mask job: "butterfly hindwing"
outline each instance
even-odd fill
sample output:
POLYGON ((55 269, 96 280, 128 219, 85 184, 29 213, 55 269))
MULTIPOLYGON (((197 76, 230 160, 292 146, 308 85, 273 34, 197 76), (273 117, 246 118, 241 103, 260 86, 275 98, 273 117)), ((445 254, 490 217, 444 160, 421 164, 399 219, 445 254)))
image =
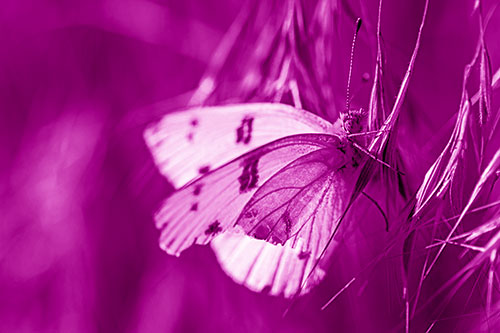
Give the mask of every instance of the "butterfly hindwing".
POLYGON ((282 169, 272 177, 253 195, 252 199, 248 202, 238 220, 237 224, 242 226, 246 233, 258 239, 263 239, 273 243, 278 243, 282 244, 292 236, 301 226, 297 225, 299 215, 303 213, 304 205, 311 202, 324 187, 333 169, 338 167, 331 163, 342 164, 344 157, 330 147, 312 152, 297 159, 282 169))
POLYGON ((268 290, 271 294, 284 294, 287 298, 299 291, 306 292, 323 278, 324 272, 321 268, 314 268, 347 206, 347 201, 337 199, 349 196, 352 190, 356 169, 352 164, 352 158, 336 145, 311 152, 295 160, 283 168, 260 187, 245 206, 236 224, 243 231, 238 234, 226 234, 214 240, 213 246, 220 261, 226 272, 239 282, 256 291, 268 290), (258 238, 252 240, 248 235, 258 238))
POLYGON ((286 137, 275 141, 249 152, 193 181, 177 191, 165 201, 155 217, 158 228, 162 229, 160 246, 170 254, 177 255, 192 244, 205 244, 224 231, 233 228, 242 210, 258 189, 283 168, 303 156, 318 150, 334 147, 338 144, 339 140, 336 136, 321 134, 304 134, 286 137))
POLYGON ((158 122, 147 128, 144 134, 145 140, 161 173, 169 179, 175 187, 179 188, 191 180, 232 160, 243 154, 270 142, 286 136, 304 133, 333 133, 333 127, 330 123, 315 115, 283 104, 267 103, 233 105, 195 108, 168 114, 158 122))
MULTIPOLYGON (((306 278, 312 270, 312 260, 302 254, 300 244, 294 248, 288 245, 272 244, 263 240, 259 240, 240 232, 227 232, 215 238, 211 244, 216 254, 218 260, 225 272, 237 282, 256 292, 266 292, 272 295, 282 295, 286 297, 293 297, 299 290, 304 293, 319 282, 326 275, 322 267, 318 265, 306 283, 306 278)), ((333 249, 332 244, 329 249, 333 249)))

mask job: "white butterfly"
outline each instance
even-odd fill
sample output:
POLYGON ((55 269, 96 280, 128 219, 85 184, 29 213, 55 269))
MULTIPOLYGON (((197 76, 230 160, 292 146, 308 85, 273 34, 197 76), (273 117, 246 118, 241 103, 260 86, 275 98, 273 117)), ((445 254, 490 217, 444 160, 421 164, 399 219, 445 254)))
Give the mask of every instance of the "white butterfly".
POLYGON ((266 291, 273 295, 293 296, 299 292, 306 292, 323 278, 325 265, 333 247, 323 254, 346 209, 359 174, 360 155, 347 138, 346 134, 360 129, 361 112, 348 112, 342 121, 333 124, 308 112, 282 104, 259 103, 196 108, 165 115, 162 120, 146 129, 145 140, 160 171, 179 189, 163 203, 155 217, 157 227, 161 229, 160 246, 169 254, 178 255, 193 244, 206 244, 210 242, 223 269, 236 281, 255 291, 266 291))

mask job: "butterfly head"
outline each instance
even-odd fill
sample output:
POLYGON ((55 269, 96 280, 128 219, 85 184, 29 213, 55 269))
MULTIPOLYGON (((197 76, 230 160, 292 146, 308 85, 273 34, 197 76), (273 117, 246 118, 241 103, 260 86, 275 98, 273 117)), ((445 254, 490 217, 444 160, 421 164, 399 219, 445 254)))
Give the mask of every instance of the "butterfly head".
POLYGON ((343 129, 346 134, 350 134, 359 133, 363 130, 363 124, 366 117, 366 112, 361 108, 357 110, 349 110, 346 112, 341 114, 340 118, 341 120, 343 129))

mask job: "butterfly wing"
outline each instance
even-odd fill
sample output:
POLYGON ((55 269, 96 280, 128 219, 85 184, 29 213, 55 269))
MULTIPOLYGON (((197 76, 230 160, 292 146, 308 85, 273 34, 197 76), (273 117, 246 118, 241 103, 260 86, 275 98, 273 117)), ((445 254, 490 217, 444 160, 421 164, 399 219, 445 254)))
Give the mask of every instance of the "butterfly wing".
MULTIPOLYGON (((357 172, 351 156, 337 147, 328 147, 311 152, 295 160, 283 168, 258 189, 245 206, 236 224, 242 232, 225 234, 215 239, 212 245, 223 268, 235 280, 256 291, 266 290, 273 295, 282 294, 286 297, 291 297, 299 291, 306 292, 320 281, 325 274, 321 264, 312 272, 346 208, 354 185, 357 172)), ((328 255, 321 260, 328 261, 328 255)), ((332 253, 330 247, 327 254, 332 253)))
MULTIPOLYGON (((205 244, 214 239, 211 244, 222 267, 233 279, 256 291, 268 290, 272 294, 294 295, 298 290, 306 291, 321 280, 324 274, 321 264, 313 270, 321 248, 328 239, 346 197, 341 194, 349 187, 338 181, 342 179, 328 174, 327 168, 340 169, 345 157, 338 149, 341 145, 338 137, 327 135, 299 135, 283 138, 257 149, 253 149, 280 137, 301 133, 336 133, 334 126, 318 117, 286 105, 262 103, 193 109, 167 115, 157 124, 145 130, 145 139, 160 170, 178 187, 185 186, 167 199, 156 215, 157 226, 162 229, 160 244, 169 254, 177 255, 192 244, 205 244), (281 203, 287 200, 304 209, 286 210, 295 219, 294 236, 287 239, 286 226, 281 225, 264 240, 256 239, 249 226, 247 217, 257 208, 263 211, 265 204, 272 207, 272 191, 280 192, 281 203), (294 178, 303 179, 301 183, 289 184, 294 178), (188 180, 199 178, 186 185, 188 180), (318 150, 322 153, 308 155, 318 150), (309 199, 310 204, 301 204, 309 199), (308 177, 309 183, 303 181, 308 177)), ((273 220, 269 217, 258 224, 269 227, 273 220)))
POLYGON ((160 245, 168 254, 177 255, 193 244, 206 244, 217 235, 229 229, 233 229, 240 213, 259 187, 276 174, 281 169, 303 156, 315 151, 338 146, 340 141, 336 136, 321 134, 304 134, 282 138, 249 152, 193 181, 177 191, 170 197, 166 199, 162 206, 155 216, 157 227, 161 229, 160 245))
POLYGON ((165 176, 178 188, 195 178, 226 163, 251 150, 282 137, 304 133, 334 133, 333 125, 309 112, 297 109, 283 104, 261 103, 195 108, 168 114, 157 123, 147 128, 144 134, 145 140, 161 173, 165 176))
POLYGON ((302 294, 306 293, 324 278, 326 263, 337 242, 333 241, 324 257, 308 279, 306 278, 312 270, 314 264, 310 258, 304 257, 301 248, 303 247, 300 239, 297 247, 293 248, 288 244, 282 245, 269 243, 263 240, 259 240, 237 231, 231 231, 220 235, 210 243, 223 270, 237 282, 256 292, 266 292, 272 295, 282 295, 286 297, 292 297, 300 290, 302 294))

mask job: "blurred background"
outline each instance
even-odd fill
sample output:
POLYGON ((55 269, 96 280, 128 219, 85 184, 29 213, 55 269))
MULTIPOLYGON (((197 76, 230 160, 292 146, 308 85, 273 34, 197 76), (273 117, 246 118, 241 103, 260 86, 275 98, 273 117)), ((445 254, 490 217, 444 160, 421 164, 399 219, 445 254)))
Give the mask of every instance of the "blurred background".
MULTIPOLYGON (((177 259, 161 252, 152 214, 173 188, 157 171, 141 136, 145 126, 165 114, 189 104, 201 80, 214 74, 216 91, 205 100, 209 105, 221 102, 268 101, 274 97, 262 90, 251 94, 241 84, 246 69, 263 64, 251 62, 249 50, 260 44, 257 33, 262 22, 280 25, 286 1, 193 0, 3 1, 0 13, 0 257, 0 332, 330 332, 362 332, 403 331, 405 306, 402 293, 401 246, 371 264, 389 236, 382 221, 361 219, 354 228, 365 235, 353 243, 347 243, 335 258, 326 281, 298 301, 284 320, 281 315, 290 303, 279 298, 256 294, 234 283, 221 270, 210 247, 194 246, 177 259), (234 22, 247 22, 224 66, 210 62, 234 22), (353 288, 347 289, 325 312, 318 309, 354 276, 360 276, 353 288)), ((421 47, 401 117, 405 162, 410 171, 407 179, 408 193, 414 194, 424 175, 446 143, 454 124, 462 90, 463 70, 474 54, 478 36, 477 16, 473 16, 474 1, 431 1, 421 47)), ((305 23, 312 19, 318 4, 329 4, 318 25, 328 45, 318 51, 313 40, 303 40, 304 59, 317 59, 320 52, 327 52, 327 67, 307 66, 319 83, 318 88, 302 83, 316 99, 303 107, 334 121, 344 104, 350 48, 355 19, 360 16, 364 21, 356 48, 353 77, 353 106, 367 109, 375 66, 378 1, 303 1, 305 23)), ((382 5, 382 32, 386 56, 384 85, 389 104, 393 102, 412 53, 425 1, 406 2, 387 0, 382 5)), ((474 307, 468 308, 464 302, 438 318, 423 309, 415 323, 415 331, 423 331, 436 320, 435 331, 466 330, 479 320, 484 296, 471 286, 463 294, 474 307)), ((486 34, 493 72, 500 66, 500 20, 495 1, 484 1, 484 11, 494 13, 486 34)), ((447 276, 438 274, 429 296, 447 276)), ((392 224, 406 223, 396 212, 392 212, 392 224)), ((447 271, 449 262, 443 261, 437 271, 447 271)), ((261 62, 273 51, 272 41, 261 62)))

